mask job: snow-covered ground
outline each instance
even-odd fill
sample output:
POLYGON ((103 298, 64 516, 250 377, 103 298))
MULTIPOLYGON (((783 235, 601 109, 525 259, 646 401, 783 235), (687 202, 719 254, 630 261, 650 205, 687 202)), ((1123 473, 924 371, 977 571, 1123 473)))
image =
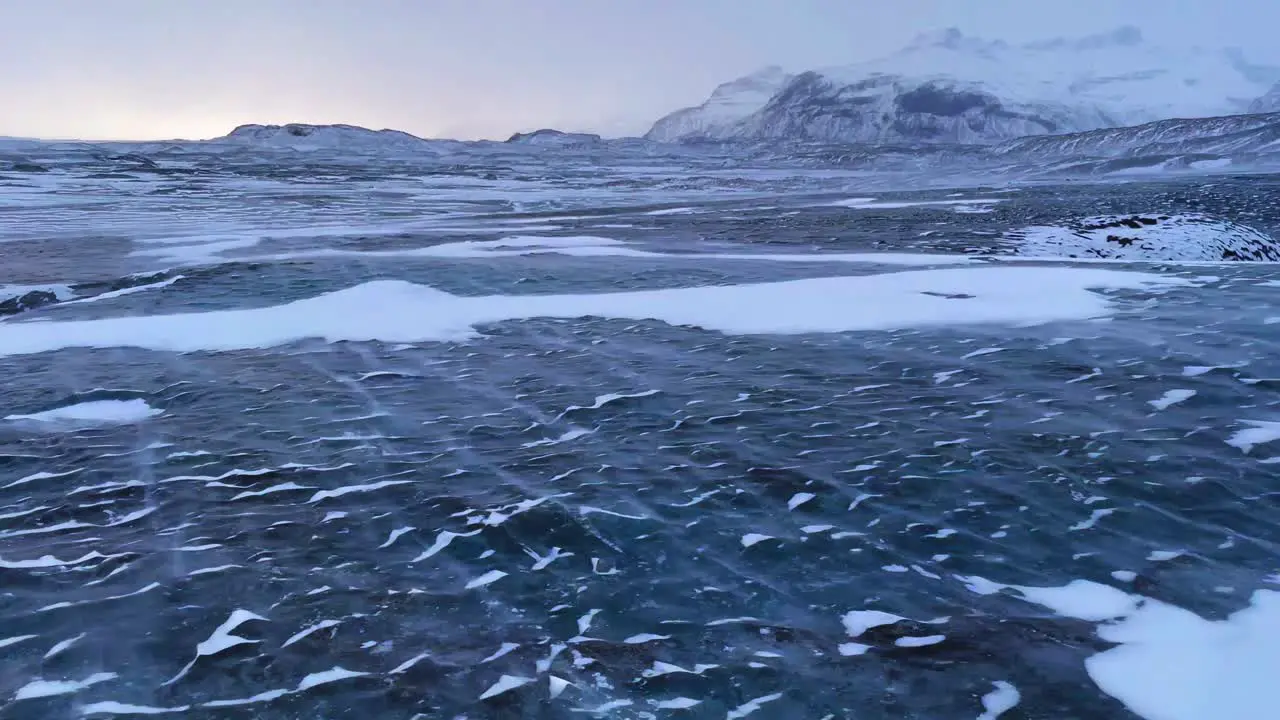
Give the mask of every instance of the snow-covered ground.
POLYGON ((1027 227, 1007 232, 1005 238, 1021 256, 1091 259, 1095 258, 1139 261, 1280 261, 1280 241, 1259 230, 1223 219, 1196 213, 1170 215, 1153 213, 1124 216, 1110 216, 1075 219, 1060 225, 1027 227))

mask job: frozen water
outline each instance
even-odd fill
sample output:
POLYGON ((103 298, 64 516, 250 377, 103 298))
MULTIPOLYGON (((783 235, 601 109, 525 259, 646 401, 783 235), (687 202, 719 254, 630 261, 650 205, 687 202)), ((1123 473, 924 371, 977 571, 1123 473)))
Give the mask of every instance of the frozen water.
POLYGON ((46 173, 0 170, 6 290, 0 294, 0 581, 0 704, 15 718, 193 716, 312 717, 842 717, 852 707, 868 719, 1061 717, 1118 718, 1264 717, 1275 703, 1264 675, 1280 565, 1271 542, 1280 419, 1274 264, 1220 257, 1280 228, 1280 187, 1272 176, 1023 184, 920 170, 891 174, 808 163, 863 163, 845 147, 779 160, 771 151, 677 146, 618 164, 612 150, 427 143, 430 151, 372 159, 327 151, 217 144, 39 150, 46 173), (1082 230, 1078 218, 1158 219, 1140 242, 1184 253, 1036 258, 1011 243, 1023 228, 1072 228, 1103 244, 1121 228, 1082 230))

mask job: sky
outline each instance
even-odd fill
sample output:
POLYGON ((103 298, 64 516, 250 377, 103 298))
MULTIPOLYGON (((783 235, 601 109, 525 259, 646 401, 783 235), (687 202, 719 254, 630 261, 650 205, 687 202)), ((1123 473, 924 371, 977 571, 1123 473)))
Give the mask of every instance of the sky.
POLYGON ((640 134, 663 113, 702 102, 716 85, 773 63, 794 71, 873 59, 898 50, 919 33, 956 26, 969 35, 1015 42, 1085 35, 1132 23, 1151 42, 1171 46, 1240 47, 1251 61, 1280 64, 1280 3, 1275 0, 1076 0, 1047 3, 1034 0, 0 0, 0 136, 99 139, 207 138, 222 135, 240 123, 348 123, 377 128, 389 127, 428 137, 504 139, 513 132, 548 127, 613 135, 640 134))

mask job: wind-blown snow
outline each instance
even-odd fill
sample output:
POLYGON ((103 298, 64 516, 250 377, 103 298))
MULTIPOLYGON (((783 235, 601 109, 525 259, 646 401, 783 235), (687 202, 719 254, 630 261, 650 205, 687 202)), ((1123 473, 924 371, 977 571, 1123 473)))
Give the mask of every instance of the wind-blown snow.
POLYGON ((1144 273, 1064 267, 991 267, 942 269, 847 277, 833 277, 748 285, 701 287, 598 294, 463 297, 402 281, 375 281, 308 299, 268 308, 168 315, 0 325, 0 356, 37 353, 72 347, 133 347, 172 352, 223 351, 279 346, 302 339, 403 342, 454 341, 473 338, 479 325, 519 319, 596 317, 657 321, 732 334, 784 334, 858 331, 969 324, 1028 324, 1102 317, 1113 311, 1111 303, 1093 289, 1138 289, 1183 284, 1188 281, 1144 273))

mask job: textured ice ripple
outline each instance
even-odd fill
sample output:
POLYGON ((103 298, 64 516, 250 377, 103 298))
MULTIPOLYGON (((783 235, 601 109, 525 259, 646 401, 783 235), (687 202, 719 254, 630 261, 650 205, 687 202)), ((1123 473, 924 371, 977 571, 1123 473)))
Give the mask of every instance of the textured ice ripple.
MULTIPOLYGON (((244 704, 268 718, 297 708, 449 716, 556 702, 558 708, 650 712, 683 706, 711 718, 738 712, 829 712, 872 701, 887 717, 978 716, 1012 696, 977 701, 1009 683, 1023 708, 1078 716, 1123 712, 1085 673, 1085 660, 1109 648, 1091 622, 1043 616, 1012 597, 973 615, 970 590, 954 576, 1006 577, 1020 567, 1028 587, 1129 572, 1139 592, 1207 614, 1234 612, 1276 564, 1257 527, 1271 498, 1263 443, 1246 455, 1227 441, 1276 404, 1274 358, 1263 343, 1220 364, 1211 329, 1156 347, 1109 327, 1052 326, 1006 338, 940 331, 784 340, 722 338, 653 324, 530 322, 472 345, 402 348, 338 346, 270 357, 232 354, 191 359, 177 382, 157 385, 165 360, 122 350, 114 381, 166 413, 141 426, 106 426, 48 441, 17 427, 1 430, 7 481, 0 513, 0 572, 12 594, 4 624, 22 629, 3 659, 12 697, 37 680, 64 692, 14 701, 13 711, 35 716, 81 707, 103 715, 143 707, 204 712, 244 704), (903 619, 850 636, 844 617, 865 607, 903 619), (1255 407, 1234 426, 1205 426, 1202 404, 1255 407), (947 691, 913 693, 914 678, 946 668, 947 691), (1186 401, 1153 408, 1171 389, 1197 391, 1186 401)), ((19 407, 44 407, 49 368, 29 375, 10 395, 19 407)), ((91 357, 69 355, 57 371, 92 372, 91 357)))

